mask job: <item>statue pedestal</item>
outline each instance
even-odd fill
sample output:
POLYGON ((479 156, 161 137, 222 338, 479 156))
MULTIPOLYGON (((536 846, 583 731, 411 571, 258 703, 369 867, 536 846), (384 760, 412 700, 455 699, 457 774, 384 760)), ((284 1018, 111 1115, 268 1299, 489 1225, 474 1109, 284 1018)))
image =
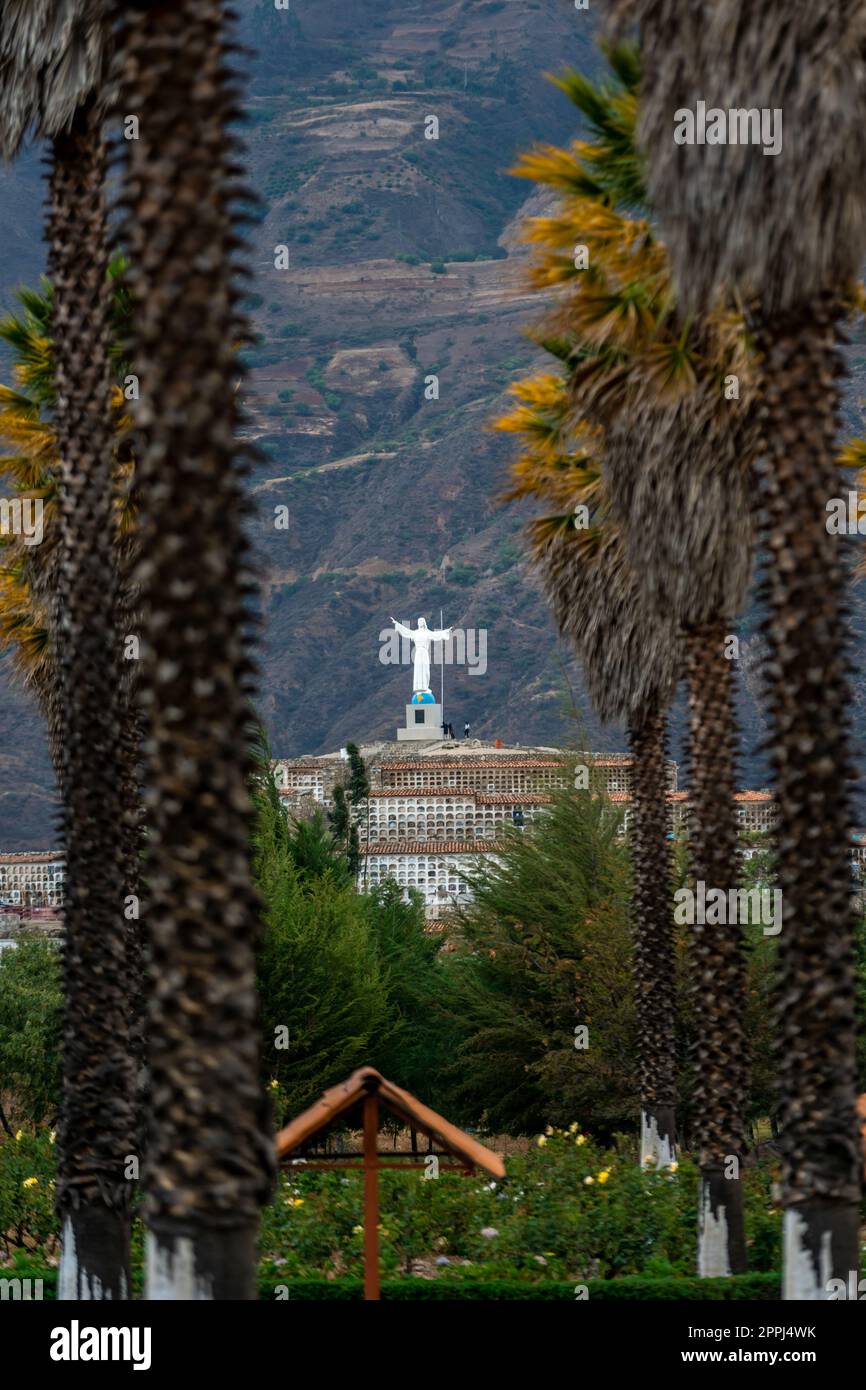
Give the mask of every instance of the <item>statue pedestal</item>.
POLYGON ((397 729, 397 741, 421 741, 442 740, 444 736, 442 726, 442 706, 438 702, 406 705, 406 727, 397 729))

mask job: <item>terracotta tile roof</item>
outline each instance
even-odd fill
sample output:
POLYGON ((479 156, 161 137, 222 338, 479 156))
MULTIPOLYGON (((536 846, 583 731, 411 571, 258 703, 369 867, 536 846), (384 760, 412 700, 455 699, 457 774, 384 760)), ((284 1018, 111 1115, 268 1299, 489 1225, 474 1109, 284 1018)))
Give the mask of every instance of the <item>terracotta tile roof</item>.
POLYGON ((54 851, 38 851, 11 853, 0 853, 0 864, 33 863, 64 862, 65 856, 63 850, 54 851))
MULTIPOLYGON (((748 791, 734 794, 734 800, 738 802, 769 804, 775 802, 772 794, 765 792, 748 791)), ((667 791, 665 795, 668 802, 682 804, 689 802, 689 793, 685 791, 675 792, 667 791)), ((631 803, 634 799, 632 794, 627 792, 614 792, 608 794, 608 799, 615 803, 631 803)))
MULTIPOLYGON (((633 794, 628 792, 615 792, 607 794, 610 801, 620 803, 633 801, 633 794)), ((686 792, 676 792, 666 791, 665 796, 667 801, 680 803, 688 801, 690 795, 686 792)))
POLYGON ((390 788, 372 791, 370 795, 371 799, 411 800, 416 798, 463 799, 479 804, 548 804, 551 798, 543 793, 487 793, 471 788, 449 787, 413 787, 411 788, 390 788))
POLYGON ((475 797, 478 803, 484 805, 489 804, 493 805, 516 804, 550 804, 551 797, 542 793, 525 793, 521 792, 507 793, 484 793, 478 792, 475 797))
POLYGON ((369 842, 361 852, 369 856, 378 856, 418 854, 473 854, 502 852, 502 844, 485 841, 466 842, 458 841, 377 841, 369 842))
POLYGON ((382 798, 401 799, 423 797, 436 797, 440 798, 457 797, 475 801, 480 796, 476 789, 467 788, 438 786, 438 787, 389 788, 373 790, 370 794, 371 798, 382 798))
POLYGON ((381 772, 412 770, 428 770, 432 771, 462 769, 487 771, 503 769, 563 768, 563 759, 510 759, 502 758, 472 761, 468 758, 456 757, 442 762, 425 759, 406 761, 384 762, 379 765, 381 772))

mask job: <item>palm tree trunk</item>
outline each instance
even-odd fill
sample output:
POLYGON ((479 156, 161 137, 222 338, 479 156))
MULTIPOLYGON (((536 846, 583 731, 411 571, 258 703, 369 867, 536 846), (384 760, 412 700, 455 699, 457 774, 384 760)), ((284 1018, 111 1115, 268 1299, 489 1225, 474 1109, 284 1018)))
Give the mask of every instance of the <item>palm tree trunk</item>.
POLYGON ((57 388, 57 426, 61 463, 60 512, 61 523, 60 612, 54 635, 64 722, 61 770, 66 867, 64 976, 65 994, 62 1109, 58 1135, 57 1203, 63 1237, 58 1293, 64 1300, 129 1297, 130 1185, 126 1158, 134 1152, 132 1095, 125 993, 126 962, 123 909, 122 796, 120 775, 119 648, 114 624, 116 580, 112 494, 113 429, 110 413, 110 307, 104 186, 105 153, 100 120, 90 106, 80 108, 68 133, 54 139, 50 186, 49 271, 53 282, 57 388))
POLYGON ((784 1298, 827 1300, 829 1281, 857 1269, 860 1145, 856 1117, 854 926, 849 867, 851 761, 848 734, 850 699, 843 543, 827 531, 825 503, 843 494, 836 458, 840 378, 845 374, 840 351, 839 310, 831 303, 818 303, 808 313, 766 323, 760 331, 766 412, 766 527, 769 670, 770 749, 779 806, 778 861, 784 908, 780 947, 781 1031, 780 1084, 784 1206, 784 1298))
POLYGON ((139 424, 139 569, 142 618, 142 694, 148 725, 144 775, 148 808, 147 914, 153 998, 150 1022, 151 1127, 146 1168, 147 1296, 152 1299, 254 1299, 255 1245, 260 1205, 270 1196, 273 1154, 268 1112, 259 1077, 259 1035, 254 963, 261 909, 252 882, 249 717, 252 669, 248 649, 250 582, 242 523, 247 509, 239 460, 236 344, 247 337, 232 267, 238 240, 234 170, 239 147, 228 126, 236 117, 235 93, 225 63, 225 23, 221 0, 175 0, 170 4, 123 7, 121 108, 139 117, 139 138, 125 142, 125 233, 132 269, 132 365, 142 384, 139 424))
POLYGON ((665 715, 657 708, 652 708, 629 730, 633 759, 633 819, 631 837, 634 883, 634 965, 638 1031, 641 1103, 640 1163, 664 1167, 674 1161, 676 1153, 674 1004, 675 964, 673 943, 670 862, 667 835, 666 777, 665 761, 666 731, 665 715))
MULTIPOLYGON (((692 951, 692 986, 697 1030, 694 1045, 696 1080, 693 1099, 695 1140, 700 1166, 698 1272, 704 1278, 745 1272, 747 1266, 741 1169, 747 1144, 744 1119, 747 1093, 747 1068, 744 1026, 746 971, 741 927, 736 923, 695 923, 692 951)), ((687 635, 688 679, 690 716, 691 852, 693 879, 725 892, 736 887, 738 876, 738 835, 734 803, 736 734, 731 665, 724 652, 727 628, 723 618, 696 628, 687 635)))
MULTIPOLYGON (((142 1162, 146 1151, 147 1118, 149 1106, 149 1086, 147 1052, 147 973, 146 918, 141 911, 141 862, 144 845, 144 829, 140 779, 140 770, 144 737, 144 722, 138 705, 137 674, 134 663, 130 665, 122 684, 122 782, 124 806, 123 831, 124 883, 124 914, 126 930, 126 987, 130 1054, 133 1071, 136 1123, 136 1152, 142 1162)), ((122 634, 138 630, 122 620, 131 616, 125 604, 121 610, 122 634)))

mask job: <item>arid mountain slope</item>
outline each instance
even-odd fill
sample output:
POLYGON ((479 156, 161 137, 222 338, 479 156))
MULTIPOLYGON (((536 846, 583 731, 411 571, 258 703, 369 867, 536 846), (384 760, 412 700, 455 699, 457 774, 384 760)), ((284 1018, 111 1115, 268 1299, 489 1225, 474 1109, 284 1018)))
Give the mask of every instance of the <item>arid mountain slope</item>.
MULTIPOLYGON (((382 664, 380 635, 391 617, 433 620, 486 633, 486 668, 449 667, 446 676, 447 717, 481 736, 548 744, 574 737, 622 748, 623 732, 599 729, 583 705, 578 672, 568 668, 520 551, 521 513, 497 505, 512 445, 486 428, 504 404, 508 383, 539 356, 521 332, 536 310, 521 285, 518 226, 530 208, 528 186, 506 173, 516 154, 536 141, 565 142, 575 131, 572 107, 542 76, 567 66, 595 66, 591 15, 562 0, 298 0, 279 12, 270 0, 250 0, 241 7, 241 38, 250 48, 247 108, 248 183, 259 199, 250 233, 250 305, 257 335, 245 390, 250 435, 259 450, 249 480, 256 507, 251 527, 263 583, 261 708, 275 752, 284 755, 330 750, 349 740, 393 736, 411 689, 410 671, 382 664), (579 723, 567 714, 570 685, 579 723)), ((27 697, 6 684, 0 691, 0 846, 47 845, 53 838, 50 773, 39 716, 27 697)), ((0 303, 41 269, 39 166, 35 153, 0 178, 0 303)), ((744 781, 762 781, 754 658, 743 686, 744 781)), ((855 389, 847 423, 859 420, 855 389)))

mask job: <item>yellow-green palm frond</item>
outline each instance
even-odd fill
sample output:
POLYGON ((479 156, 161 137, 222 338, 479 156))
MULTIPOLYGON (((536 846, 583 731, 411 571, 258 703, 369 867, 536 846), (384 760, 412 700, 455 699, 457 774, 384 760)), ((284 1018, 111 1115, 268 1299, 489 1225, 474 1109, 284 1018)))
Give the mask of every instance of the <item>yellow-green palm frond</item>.
POLYGON ((518 435, 522 450, 510 470, 510 483, 501 500, 535 500, 556 514, 535 520, 530 527, 531 536, 564 523, 574 525, 576 507, 584 509, 587 517, 597 521, 603 512, 604 496, 596 450, 601 443, 601 432, 597 426, 583 422, 574 422, 570 419, 566 377, 545 373, 515 383, 509 392, 519 403, 512 411, 494 422, 492 429, 518 435))
MULTIPOLYGON (((655 254, 657 265, 660 260, 650 224, 643 220, 626 218, 615 210, 586 198, 560 198, 557 213, 527 218, 521 227, 520 242, 553 254, 567 255, 574 261, 574 247, 586 245, 590 252, 590 264, 614 255, 633 258, 640 253, 650 259, 655 254)), ((585 273, 575 267, 575 275, 585 273)), ((648 260, 645 269, 653 262, 648 260)))
POLYGON ((24 684, 41 689, 49 676, 51 657, 47 617, 42 605, 35 600, 32 586, 25 574, 25 561, 20 557, 10 557, 5 546, 0 549, 0 649, 11 650, 14 670, 24 684))
POLYGON ((525 529, 530 556, 536 565, 543 566, 549 555, 552 546, 560 547, 560 555, 573 557, 575 563, 591 563, 603 544, 608 523, 596 522, 585 527, 575 525, 575 516, 573 510, 557 514, 545 515, 532 520, 525 529))
MULTIPOLYGON (((42 505, 42 541, 30 546, 18 534, 0 538, 0 649, 12 649, 15 668, 29 684, 51 683, 48 606, 55 583, 59 533, 58 490, 60 467, 58 438, 50 415, 55 402, 54 349, 52 337, 53 288, 44 278, 38 290, 23 288, 16 292, 18 308, 0 319, 0 339, 12 349, 14 387, 0 384, 0 478, 17 500, 38 499, 42 505)), ((127 549, 135 528, 133 493, 132 424, 121 387, 114 385, 109 402, 116 426, 115 505, 120 539, 127 549)), ((111 264, 112 301, 116 332, 111 354, 118 378, 126 372, 120 345, 129 310, 121 258, 111 264)))
POLYGON ((592 196, 632 211, 646 209, 648 205, 646 173, 636 139, 638 97, 641 80, 641 60, 638 45, 631 40, 603 45, 610 73, 600 81, 593 81, 573 70, 549 79, 567 95, 580 112, 592 136, 584 162, 584 175, 593 189, 592 196))
POLYGON ((684 338, 678 341, 664 340, 648 345, 641 355, 642 387, 650 390, 661 402, 694 391, 705 364, 693 344, 684 338))

